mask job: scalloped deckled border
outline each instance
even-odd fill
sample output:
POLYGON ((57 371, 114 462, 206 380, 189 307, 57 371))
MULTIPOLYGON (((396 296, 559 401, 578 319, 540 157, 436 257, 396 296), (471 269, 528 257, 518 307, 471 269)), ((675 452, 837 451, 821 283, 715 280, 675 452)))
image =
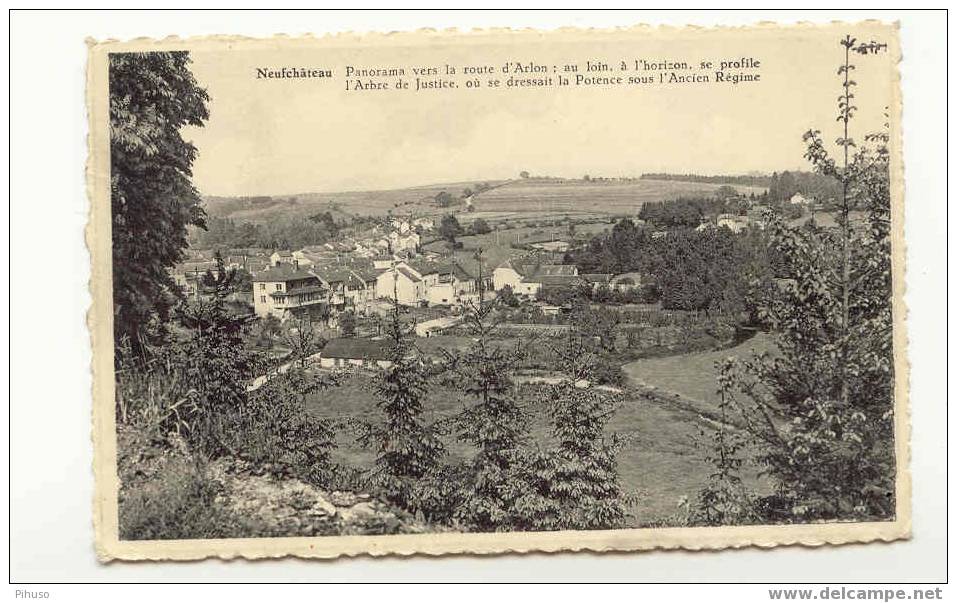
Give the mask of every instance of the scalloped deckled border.
POLYGON ((557 28, 549 31, 497 29, 463 32, 457 30, 378 33, 344 33, 313 36, 258 38, 219 35, 197 38, 136 39, 125 41, 88 41, 87 104, 90 125, 87 185, 91 208, 86 237, 92 260, 91 290, 94 302, 87 317, 93 348, 93 427, 95 492, 94 499, 95 548, 99 560, 175 560, 296 557, 326 559, 357 556, 474 554, 643 551, 655 549, 711 550, 748 547, 768 548, 789 545, 817 546, 907 539, 911 534, 911 510, 909 373, 904 296, 905 259, 900 74, 896 67, 891 74, 894 83, 891 115, 892 260, 895 382, 895 420, 897 509, 895 522, 827 523, 797 525, 699 528, 645 528, 599 531, 527 532, 480 534, 449 533, 383 536, 341 536, 209 540, 119 541, 118 525, 113 353, 109 144, 107 56, 108 52, 189 49, 268 47, 349 47, 359 45, 425 45, 441 41, 464 45, 489 42, 532 43, 620 39, 635 36, 726 33, 734 30, 801 29, 859 29, 887 35, 893 66, 901 61, 898 25, 867 21, 859 23, 801 24, 782 26, 772 23, 716 28, 643 25, 611 29, 557 28))

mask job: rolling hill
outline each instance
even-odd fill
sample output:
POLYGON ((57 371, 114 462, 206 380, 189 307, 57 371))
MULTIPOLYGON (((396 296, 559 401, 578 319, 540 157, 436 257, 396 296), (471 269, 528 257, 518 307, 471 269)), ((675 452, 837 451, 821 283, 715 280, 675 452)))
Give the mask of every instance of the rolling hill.
MULTIPOLYGON (((531 178, 505 181, 484 181, 491 188, 474 196, 475 213, 504 218, 554 214, 583 213, 595 215, 635 214, 645 202, 673 199, 682 196, 708 195, 718 188, 719 184, 665 180, 597 181, 531 178)), ((418 215, 441 214, 450 210, 438 207, 434 200, 439 193, 445 191, 458 198, 466 188, 474 190, 481 182, 460 182, 390 190, 325 193, 309 193, 268 197, 205 197, 205 206, 210 215, 257 223, 266 222, 278 214, 286 216, 307 216, 324 211, 330 211, 337 216, 401 214, 414 213, 418 215)), ((741 193, 761 192, 765 189, 738 186, 741 193)), ((462 204, 451 208, 457 213, 465 208, 462 204)))

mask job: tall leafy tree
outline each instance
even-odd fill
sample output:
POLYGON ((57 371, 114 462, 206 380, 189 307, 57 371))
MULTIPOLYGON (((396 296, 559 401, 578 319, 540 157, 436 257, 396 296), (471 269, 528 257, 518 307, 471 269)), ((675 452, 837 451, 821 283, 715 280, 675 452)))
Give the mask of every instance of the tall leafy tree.
POLYGON ((190 60, 188 52, 111 53, 109 70, 112 233, 115 338, 119 345, 126 339, 133 352, 139 351, 157 334, 158 324, 166 321, 177 291, 168 270, 182 260, 187 243, 187 226, 205 227, 205 216, 198 191, 191 182, 192 166, 197 154, 197 149, 183 138, 180 131, 185 125, 202 126, 208 117, 207 105, 208 95, 199 85, 188 67, 190 60))
POLYGON ((438 234, 444 239, 451 243, 455 243, 457 237, 462 234, 463 229, 457 219, 453 214, 447 214, 442 217, 438 230, 438 234))
POLYGON ((886 133, 866 137, 860 146, 850 137, 850 127, 855 111, 850 53, 873 54, 887 47, 877 43, 860 44, 850 36, 841 40, 845 58, 839 70, 843 89, 838 108, 843 134, 836 142, 841 155, 836 159, 827 151, 819 130, 806 133, 807 157, 820 174, 840 180, 843 194, 838 202, 837 228, 795 228, 776 218, 769 224, 773 246, 787 261, 791 279, 762 310, 767 322, 778 335, 777 354, 760 356, 745 362, 734 383, 750 433, 762 444, 764 465, 777 486, 776 496, 765 504, 764 516, 779 520, 840 519, 885 519, 894 513, 893 379, 889 170, 886 133), (853 212, 863 212, 864 219, 855 221, 853 212))

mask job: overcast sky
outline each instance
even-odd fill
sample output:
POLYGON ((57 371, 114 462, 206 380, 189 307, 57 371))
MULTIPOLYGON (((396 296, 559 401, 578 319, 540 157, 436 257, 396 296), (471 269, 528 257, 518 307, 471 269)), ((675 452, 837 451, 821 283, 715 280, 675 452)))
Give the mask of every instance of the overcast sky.
MULTIPOLYGON (((837 68, 842 59, 841 30, 797 29, 786 32, 767 29, 748 32, 702 32, 694 36, 644 32, 631 33, 606 42, 583 39, 557 44, 539 36, 531 47, 473 39, 467 44, 438 40, 428 49, 400 44, 344 43, 292 50, 271 48, 238 51, 193 50, 193 73, 210 94, 210 118, 204 129, 188 128, 184 134, 200 149, 194 169, 195 184, 206 195, 260 195, 383 189, 436 183, 513 178, 523 169, 538 175, 577 177, 584 175, 637 176, 645 172, 720 174, 807 168, 801 134, 811 126, 822 129, 829 141, 838 135, 836 100, 841 91, 837 68), (572 87, 559 89, 345 92, 345 67, 407 67, 407 80, 414 81, 411 65, 488 64, 498 68, 509 59, 550 65, 598 59, 617 66, 619 59, 714 61, 751 56, 761 61, 760 83, 601 88, 572 87), (332 79, 256 79, 256 69, 287 66, 332 69, 332 79)), ((881 125, 885 107, 892 103, 891 58, 855 56, 859 136, 881 125)), ((862 38, 872 34, 854 30, 862 38)))

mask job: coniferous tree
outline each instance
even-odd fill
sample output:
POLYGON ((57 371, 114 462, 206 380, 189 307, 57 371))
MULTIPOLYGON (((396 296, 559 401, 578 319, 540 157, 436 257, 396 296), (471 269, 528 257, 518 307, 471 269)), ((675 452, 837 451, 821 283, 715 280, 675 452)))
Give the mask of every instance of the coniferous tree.
POLYGON ((533 452, 523 468, 523 492, 515 504, 516 522, 521 529, 549 530, 562 529, 610 529, 623 526, 628 513, 628 507, 633 498, 622 490, 617 469, 617 455, 623 443, 616 435, 607 440, 604 433, 608 422, 621 402, 619 395, 569 381, 543 388, 542 394, 552 422, 552 436, 557 443, 551 450, 533 452))
POLYGON ((389 346, 388 363, 375 382, 376 404, 385 416, 382 425, 367 425, 361 440, 366 445, 372 445, 376 453, 375 468, 371 482, 383 491, 390 502, 414 511, 423 510, 424 503, 420 494, 421 480, 435 470, 445 449, 432 428, 423 419, 423 401, 426 395, 428 375, 422 361, 415 352, 411 344, 415 326, 407 327, 402 324, 401 307, 393 295, 391 317, 386 327, 389 346))
POLYGON ((513 519, 513 506, 522 489, 518 476, 528 435, 526 414, 515 395, 511 374, 520 356, 520 351, 492 342, 492 336, 496 326, 493 320, 494 303, 484 301, 484 281, 482 273, 482 250, 479 248, 479 302, 469 304, 464 314, 464 321, 473 339, 469 347, 454 358, 453 367, 463 391, 472 402, 462 413, 458 421, 460 438, 478 450, 471 463, 469 484, 465 487, 469 493, 456 513, 459 519, 481 531, 491 531, 507 528, 513 519))

